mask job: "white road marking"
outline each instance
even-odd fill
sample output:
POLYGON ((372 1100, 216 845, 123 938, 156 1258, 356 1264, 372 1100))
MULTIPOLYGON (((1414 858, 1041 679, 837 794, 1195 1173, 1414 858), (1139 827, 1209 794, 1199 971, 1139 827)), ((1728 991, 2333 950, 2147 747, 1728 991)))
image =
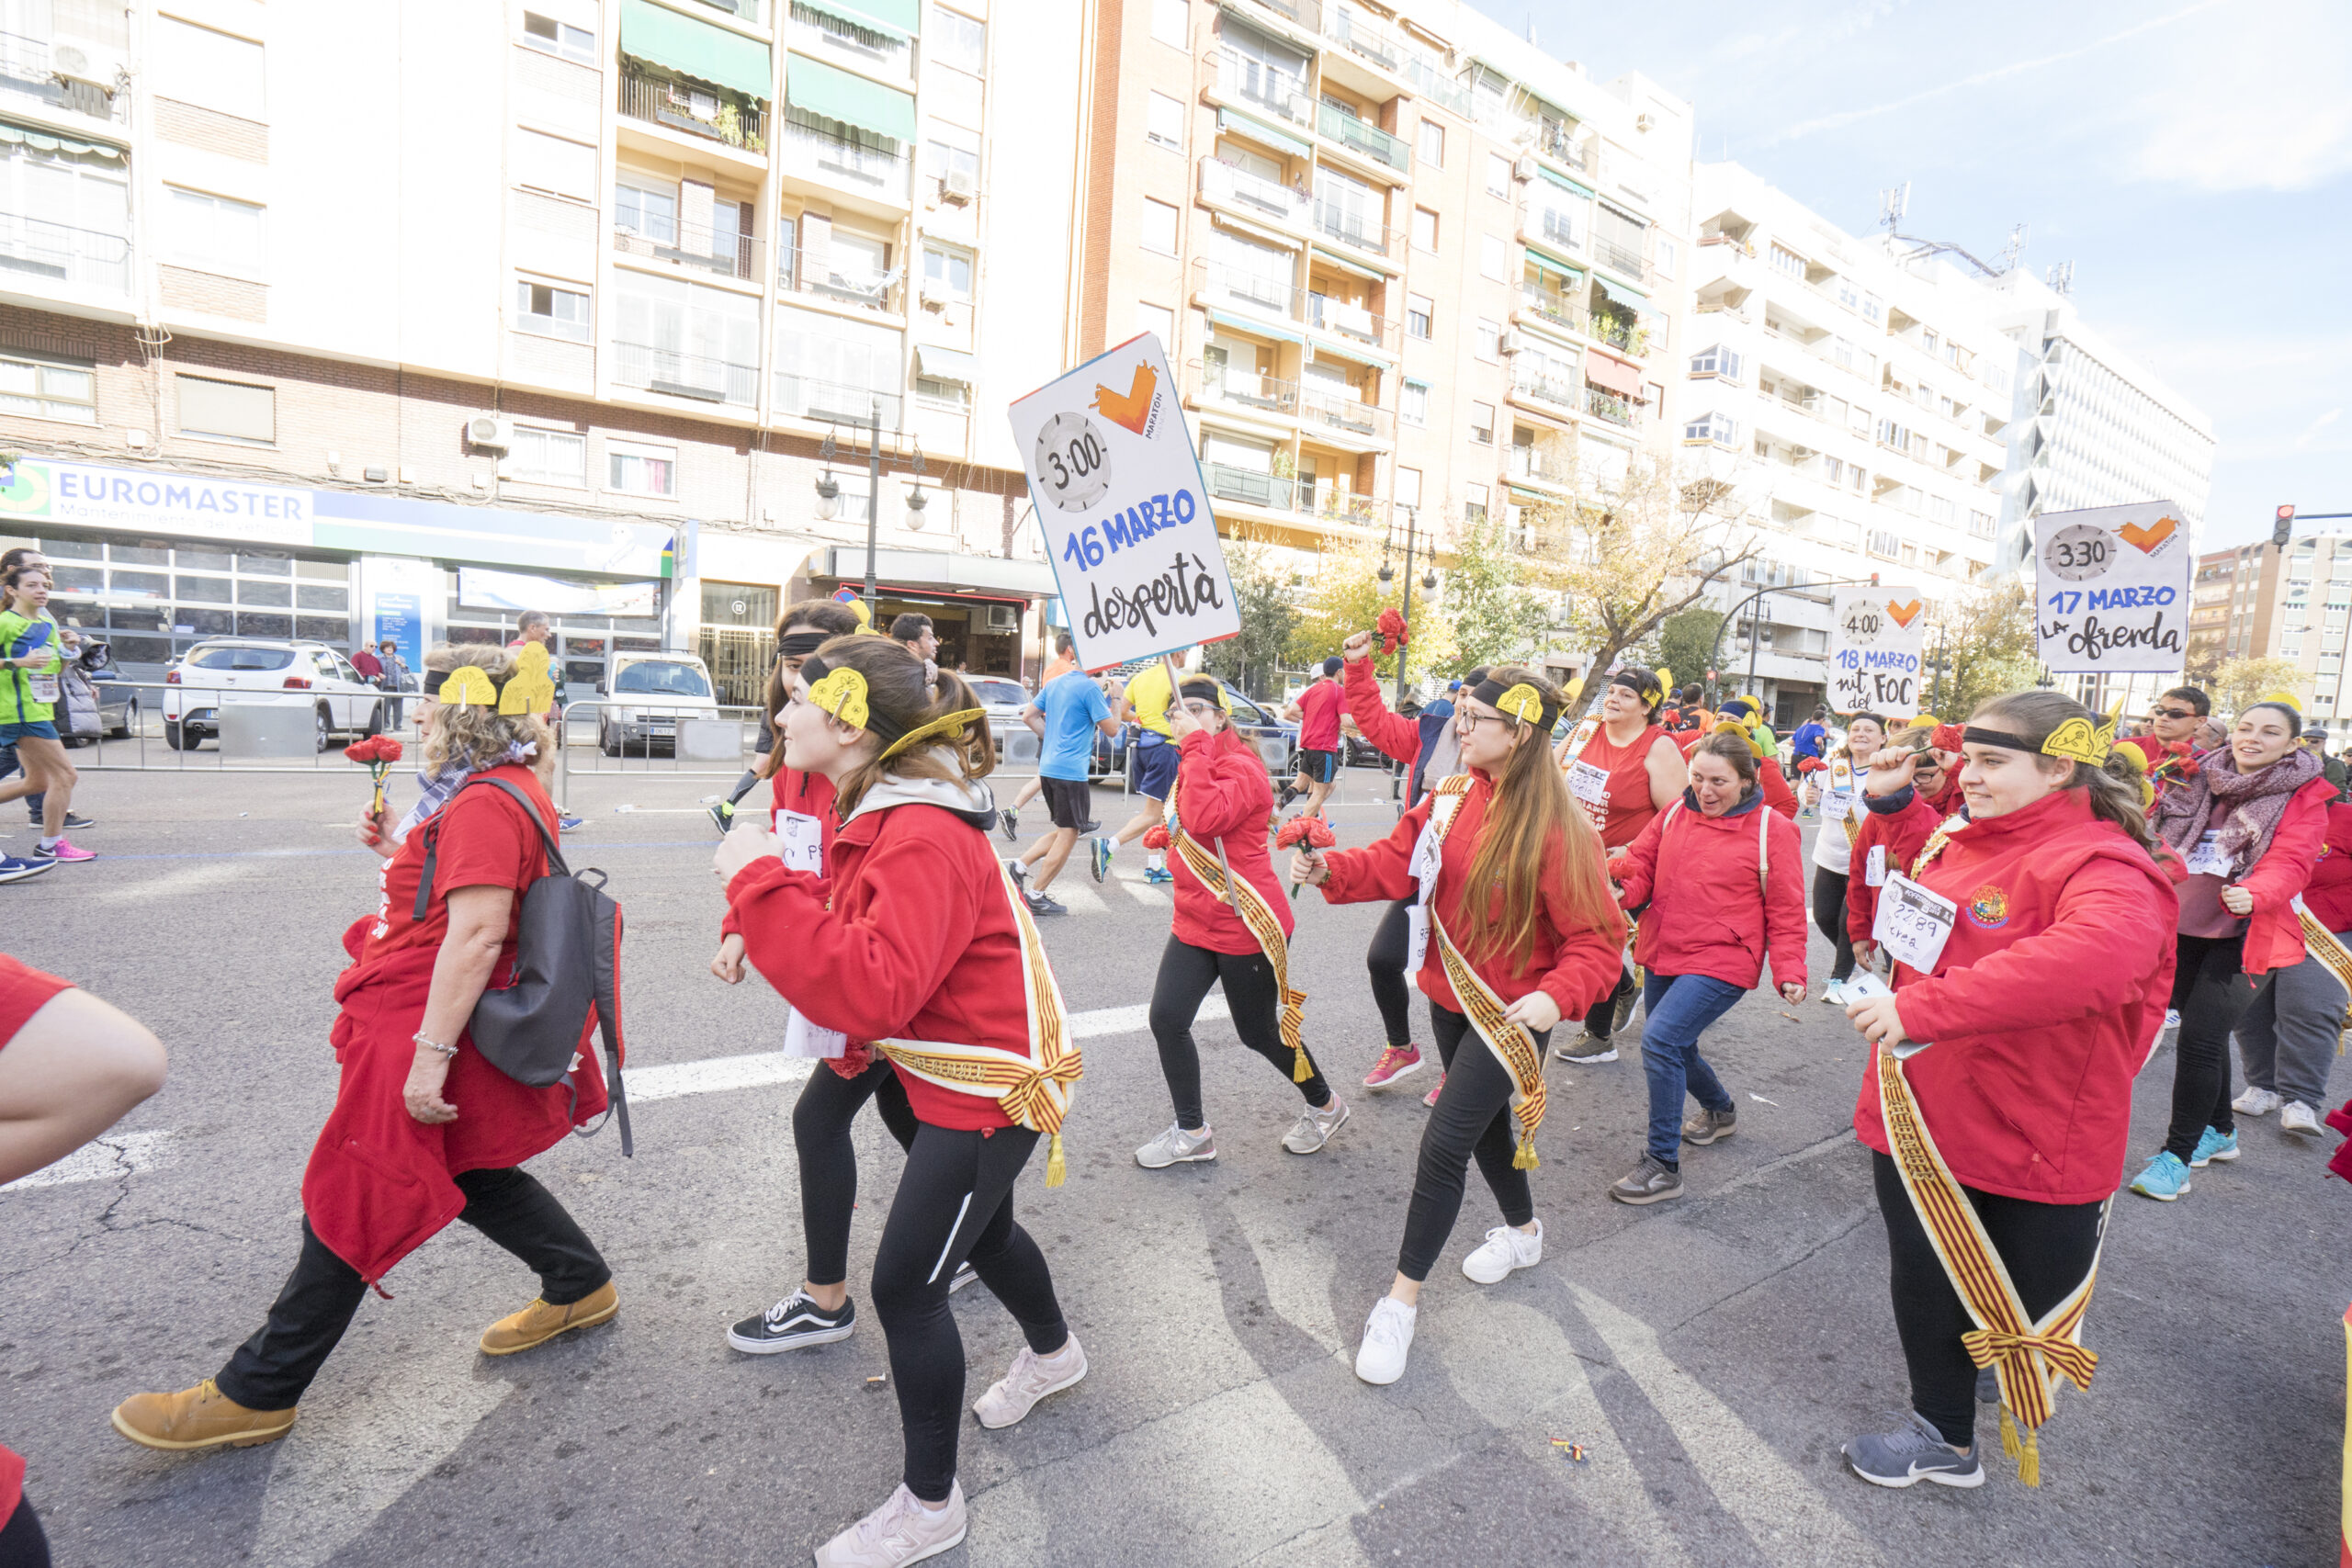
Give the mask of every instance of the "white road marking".
POLYGON ((1124 870, 1114 870, 1114 875, 1127 895, 1137 903, 1158 908, 1169 908, 1173 904, 1169 893, 1148 882, 1145 872, 1138 870, 1131 873, 1124 870))
POLYGON ((107 1179, 155 1168, 170 1162, 169 1132, 160 1131, 111 1135, 94 1141, 55 1163, 0 1187, 0 1193, 47 1186, 107 1179))
POLYGON ((108 904, 138 903, 143 905, 160 897, 169 897, 209 890, 221 884, 248 875, 249 868, 231 863, 215 861, 187 866, 127 885, 98 890, 95 896, 99 902, 108 904))

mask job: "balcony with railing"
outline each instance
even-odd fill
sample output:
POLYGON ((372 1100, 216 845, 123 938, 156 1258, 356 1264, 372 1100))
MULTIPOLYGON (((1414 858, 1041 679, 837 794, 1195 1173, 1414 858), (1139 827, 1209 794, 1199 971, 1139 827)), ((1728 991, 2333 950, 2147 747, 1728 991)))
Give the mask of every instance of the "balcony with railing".
POLYGON ((1307 317, 1310 326, 1353 342, 1394 353, 1398 347, 1397 321, 1374 314, 1364 307, 1348 303, 1311 290, 1307 294, 1307 317))
POLYGON ((1300 404, 1299 384, 1223 362, 1193 361, 1190 365, 1194 406, 1206 410, 1221 410, 1245 418, 1287 420, 1297 417, 1300 404))
POLYGON ((884 430, 899 430, 903 404, 902 393, 895 389, 839 383, 780 370, 774 375, 774 414, 821 423, 865 423, 876 417, 876 409, 884 430))
POLYGON ((1224 308, 1280 318, 1294 322, 1298 317, 1300 289, 1238 266, 1197 257, 1193 264, 1195 301, 1208 308, 1224 308))
POLYGON ((619 73, 617 111, 622 118, 662 126, 752 153, 764 152, 767 119, 759 107, 729 91, 684 78, 660 75, 624 56, 619 73))
POLYGON ((698 0, 698 3, 710 8, 734 17, 740 20, 756 26, 766 25, 766 0, 698 0))
POLYGON ((1297 489, 1295 479, 1273 474, 1215 462, 1203 464, 1204 476, 1211 498, 1280 512, 1291 512, 1297 489))
POLYGON ((126 236, 62 224, 23 214, 0 212, 0 276, 30 277, 122 294, 130 286, 130 247, 126 236))
POLYGON ((882 313, 897 313, 903 310, 902 276, 899 269, 878 270, 839 254, 819 253, 811 247, 795 247, 780 254, 778 282, 780 288, 813 295, 829 300, 882 313))
MULTIPOLYGON (((57 74, 51 40, 0 29, 0 103, 16 102, 83 115, 98 120, 116 121, 127 119, 128 97, 96 84, 57 74)), ((40 6, 41 16, 49 15, 48 5, 40 6)))
POLYGON ((1318 234, 1349 249, 1393 260, 1401 247, 1404 233, 1356 211, 1331 202, 1317 201, 1313 204, 1313 230, 1318 234))
POLYGON ((758 366, 686 353, 673 347, 616 341, 611 346, 612 378, 616 384, 706 402, 748 407, 755 404, 758 366))
POLYGON ((1321 138, 1398 173, 1408 173, 1411 165, 1410 148, 1404 141, 1329 102, 1317 105, 1317 131, 1321 138))
POLYGON ((905 38, 881 33, 826 9, 796 2, 790 6, 790 17, 786 37, 790 48, 810 57, 841 64, 867 74, 905 79, 911 74, 911 51, 905 38))
POLYGON ((1271 473, 1212 462, 1202 465, 1206 484, 1212 499, 1260 509, 1308 524, 1382 529, 1388 515, 1388 503, 1346 491, 1334 484, 1317 484, 1271 473))
POLYGON ((1506 469, 1508 479, 1521 483, 1552 488, 1571 488, 1577 482, 1572 446, 1564 440, 1512 445, 1506 469))
POLYGON ((1583 407, 1588 414, 1611 423, 1630 428, 1635 423, 1635 408, 1630 401, 1597 387, 1588 386, 1584 391, 1583 407))
POLYGON ((1384 71, 1393 74, 1401 74, 1410 48, 1357 7, 1343 4, 1333 4, 1323 14, 1323 34, 1351 53, 1384 71))
POLYGON ((1380 407, 1350 391, 1323 388, 1310 381, 1300 386, 1299 409, 1303 427, 1319 434, 1322 437, 1351 442, 1387 442, 1394 438, 1394 416, 1391 411, 1380 407))
POLYGON ((840 188, 904 205, 910 201, 912 157, 894 143, 862 141, 788 112, 783 123, 779 147, 779 164, 787 173, 822 181, 840 188))
POLYGON ((1539 152, 1564 165, 1580 171, 1588 171, 1590 162, 1587 149, 1577 139, 1574 126, 1554 119, 1544 118, 1540 121, 1534 144, 1539 152))
POLYGON ((1301 227, 1306 225, 1311 200, 1307 194, 1246 170, 1211 155, 1202 158, 1200 167, 1200 190, 1204 200, 1238 210, 1258 220, 1301 227))
POLYGON ((1580 232, 1589 228, 1589 220, 1578 221, 1577 215, 1567 209, 1552 207, 1532 196, 1521 210, 1519 231, 1521 239, 1561 254, 1574 256, 1582 254, 1580 232))
POLYGON ((1622 240, 1605 237, 1597 233, 1591 238, 1591 254, 1594 260, 1622 275, 1636 281, 1644 281, 1646 276, 1645 267, 1639 249, 1627 246, 1622 240))
POLYGON ((1574 373, 1528 363, 1522 355, 1520 362, 1514 365, 1511 388, 1514 394, 1573 411, 1583 407, 1582 389, 1574 373))
POLYGON ((1649 331, 1631 316, 1614 315, 1605 310, 1588 312, 1589 321, 1584 330, 1594 339, 1627 355, 1638 358, 1646 356, 1649 350, 1649 331))
POLYGON ((1582 334, 1590 333, 1591 314, 1571 294, 1545 289, 1531 281, 1522 285, 1520 312, 1562 331, 1582 334))
POLYGON ((1261 62, 1228 51, 1219 51, 1216 89, 1221 97, 1245 107, 1302 127, 1313 123, 1315 104, 1305 81, 1261 62))
POLYGON ((633 222, 616 222, 612 233, 614 252, 643 261, 667 263, 675 267, 751 281, 760 276, 762 242, 758 236, 649 216, 633 222))

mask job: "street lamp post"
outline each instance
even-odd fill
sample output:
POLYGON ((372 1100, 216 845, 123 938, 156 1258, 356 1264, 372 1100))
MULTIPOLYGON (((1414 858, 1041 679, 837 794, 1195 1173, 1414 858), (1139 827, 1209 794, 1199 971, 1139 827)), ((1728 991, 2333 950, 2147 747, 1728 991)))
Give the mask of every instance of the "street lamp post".
MULTIPOLYGON (((1401 614, 1408 624, 1410 619, 1418 508, 1408 506, 1403 508, 1408 525, 1401 614)), ((1400 709, 1405 698, 1406 683, 1407 649, 1399 646, 1394 702, 1400 709)), ((1376 574, 1384 585, 1394 579, 1394 570, 1385 558, 1376 574)), ((1422 583, 1425 590, 1434 592, 1437 585, 1436 576, 1433 570, 1424 572, 1422 583)))
MULTIPOLYGON (((1720 620, 1705 667, 1711 672, 1718 668, 1722 639, 1725 628, 1736 621, 1752 602, 1759 601, 1774 590, 1768 586, 1759 588, 1745 598, 1720 620)), ((1816 588, 1867 584, 1877 586, 1879 576, 1874 573, 1865 578, 1821 580, 1803 585, 1807 588, 1816 588)), ((1756 647, 1754 621, 1751 617, 1750 636, 1751 649, 1749 684, 1754 684, 1756 647)), ((1711 675, 1705 678, 1713 682, 1718 690, 1709 694, 1711 701, 1720 697, 1720 682, 1711 675)))
MULTIPOLYGON (((867 529, 864 598, 870 623, 878 616, 878 502, 882 461, 880 446, 879 401, 877 397, 870 403, 869 423, 867 529)), ((820 458, 826 466, 815 486, 820 499, 820 515, 831 521, 837 513, 840 486, 831 474, 830 466, 837 452, 833 432, 829 428, 820 447, 820 458)), ((917 477, 914 490, 907 498, 908 508, 916 515, 908 522, 910 527, 918 528, 928 500, 921 485, 926 464, 918 440, 908 465, 917 477)))

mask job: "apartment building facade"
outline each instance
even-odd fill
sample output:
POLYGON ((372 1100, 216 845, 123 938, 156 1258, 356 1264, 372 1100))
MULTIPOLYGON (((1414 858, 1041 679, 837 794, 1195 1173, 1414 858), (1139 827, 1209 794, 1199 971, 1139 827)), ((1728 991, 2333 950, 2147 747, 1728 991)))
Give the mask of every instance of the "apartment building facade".
POLYGON ((1103 7, 1093 56, 1076 319, 1087 354, 1146 330, 1159 333, 1178 371, 1222 530, 1261 544, 1300 581, 1331 551, 1450 546, 1469 523, 1510 524, 1574 495, 1580 464, 1602 484, 1623 474, 1636 451, 1668 452, 1661 366, 1679 343, 1690 110, 1637 76, 1599 85, 1462 5, 1381 6, 1348 0, 1130 0, 1103 7))
POLYGON ((127 12, 80 0, 9 12, 47 37, 0 34, 0 142, 12 177, 0 209, 0 439, 20 455, 0 513, 62 560, 62 610, 108 633, 126 666, 151 670, 205 634, 303 635, 346 647, 389 625, 412 642, 502 637, 523 604, 557 609, 573 695, 616 647, 702 646, 739 696, 765 673, 763 633, 784 599, 865 579, 870 432, 884 452, 876 515, 884 606, 932 610, 956 656, 981 672, 1035 670, 1050 593, 1001 408, 1064 367, 1080 5, 1077 1, 794 0, 405 0, 356 12, 308 0, 144 0, 127 12), (1022 62, 1021 89, 999 91, 997 62, 1022 62))
POLYGON ((2346 660, 2352 652, 2352 533, 2332 525, 2326 532, 2299 536, 2282 551, 2267 542, 2204 554, 2198 559, 2189 623, 2188 657, 2193 669, 2231 660, 2275 659, 2291 661, 2303 670, 2299 695, 2309 693, 2304 710, 2310 720, 2325 723, 2337 738, 2352 733, 2352 693, 2342 681, 2346 660))

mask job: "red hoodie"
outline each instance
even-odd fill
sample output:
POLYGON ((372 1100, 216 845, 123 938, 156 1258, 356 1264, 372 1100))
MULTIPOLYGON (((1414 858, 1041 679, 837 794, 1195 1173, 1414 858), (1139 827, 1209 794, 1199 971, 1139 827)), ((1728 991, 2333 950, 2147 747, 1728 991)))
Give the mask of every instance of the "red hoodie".
POLYGON ((1386 755, 1410 767, 1419 759, 1422 744, 1418 722, 1389 712, 1383 698, 1372 659, 1350 660, 1343 665, 1344 691, 1349 710, 1363 738, 1386 755))
POLYGON ((2329 931, 2340 933, 2352 929, 2352 803, 2332 804, 2327 810, 2325 840, 2321 847, 2304 896, 2307 906, 2329 931))
MULTIPOLYGON (((1291 901, 1272 865, 1265 826, 1272 808, 1272 789, 1264 765, 1252 745, 1229 727, 1214 736, 1203 729, 1188 734, 1181 744, 1176 798, 1180 821, 1187 835, 1214 858, 1221 840, 1231 874, 1255 886, 1272 907, 1286 937, 1294 928, 1291 901)), ((1174 877, 1175 907, 1171 931, 1180 942, 1213 952, 1238 955, 1261 952, 1260 942, 1223 898, 1214 896, 1196 877, 1182 855, 1171 853, 1168 862, 1174 877)))
MULTIPOLYGON (((1508 954, 1464 955, 1506 1005, 1540 987, 1555 1002, 1565 1018, 1581 1018, 1612 990, 1622 971, 1623 924, 1611 919, 1607 929, 1577 924, 1566 899, 1565 857, 1570 847, 1557 838, 1545 845, 1542 879, 1544 904, 1526 961, 1514 964, 1508 954)), ((1416 897, 1419 886, 1408 871, 1411 857, 1437 797, 1427 795, 1402 818, 1389 838, 1360 849, 1324 852, 1330 877, 1322 889, 1328 902, 1335 904, 1416 897)), ((1451 932, 1461 934, 1464 889, 1493 792, 1490 776, 1475 769, 1467 774, 1473 780, 1443 843, 1434 898, 1438 915, 1451 932)), ((1433 931, 1419 976, 1419 987, 1434 1004, 1457 1012, 1464 1010, 1446 978, 1433 931)), ((1578 835, 1575 852, 1599 856, 1598 840, 1580 820, 1569 829, 1578 835)))
POLYGON ((1680 805, 1656 818, 1611 869, 1628 910, 1650 905, 1641 920, 1634 953, 1638 964, 1662 976, 1701 975, 1750 990, 1758 983, 1768 950, 1776 983, 1804 985, 1806 929, 1804 856, 1800 830, 1792 820, 1770 810, 1756 793, 1719 818, 1705 817, 1687 789, 1680 805), (1759 879, 1759 814, 1770 820, 1763 826, 1768 862, 1759 879))
POLYGON ((1771 758, 1757 759, 1758 789, 1766 804, 1771 810, 1793 821, 1798 813, 1798 801, 1777 761, 1771 758))
MULTIPOLYGON (((1961 908, 1932 976, 1897 964, 1894 981, 1905 1035, 1936 1043, 1906 1059, 1904 1068, 1927 1124, 1956 1178, 1970 1188, 2034 1201, 2066 1205, 2103 1201, 2120 1187, 2129 1142, 2132 1078, 2149 1056, 2169 1001, 2178 904, 2167 876, 2133 840, 2091 813, 2085 790, 2059 790, 2020 811, 1961 826, 1919 881, 1961 908)), ((1856 1132, 1872 1149, 1891 1154, 1880 1112, 1876 1053, 1871 1053, 1856 1110, 1856 1132)), ((1933 808, 1915 800, 1907 809, 1925 833, 1935 828, 1933 808)))
MULTIPOLYGON (((748 960, 809 1022, 846 1033, 854 1043, 891 1037, 997 1047, 1025 1057, 1032 1055, 1021 941, 998 863, 983 832, 950 810, 930 804, 908 803, 860 813, 840 828, 829 851, 828 877, 822 880, 771 859, 742 870, 729 884, 724 931, 742 934, 748 960)), ((935 1086, 899 1070, 914 1111, 920 1121, 954 1131, 995 1128, 1012 1124, 995 1101, 935 1086)))
POLYGON ((815 817, 820 825, 822 862, 830 874, 832 841, 838 827, 834 811, 835 787, 831 779, 821 774, 810 774, 780 765, 772 779, 774 808, 778 813, 789 811, 815 817))
POLYGON ((1849 941, 1858 946, 1871 942, 1880 887, 1870 883, 1872 849, 1883 848, 1883 874, 1909 874, 1911 865, 1935 827, 1945 818, 1931 802, 1922 803, 1916 789, 1912 791, 1912 805, 1925 805, 1925 810, 1913 810, 1907 806, 1890 812, 1865 809, 1857 839, 1852 846, 1847 891, 1847 926, 1849 941))

